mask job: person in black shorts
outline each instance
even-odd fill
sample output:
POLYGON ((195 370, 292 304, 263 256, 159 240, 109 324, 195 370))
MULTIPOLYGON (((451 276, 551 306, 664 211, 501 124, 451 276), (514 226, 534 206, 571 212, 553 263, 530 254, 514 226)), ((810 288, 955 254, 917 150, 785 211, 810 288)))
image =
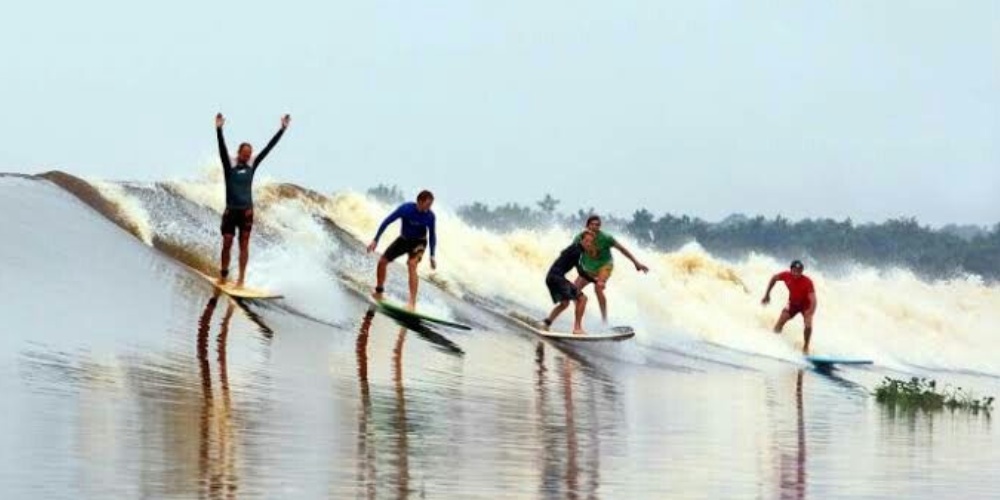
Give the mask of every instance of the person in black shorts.
POLYGON ((588 298, 571 282, 564 276, 573 269, 577 267, 578 273, 583 272, 578 268, 580 258, 583 253, 595 253, 594 242, 595 234, 588 230, 581 233, 578 242, 573 242, 563 250, 549 269, 545 282, 555 306, 547 318, 542 321, 545 330, 549 330, 555 320, 569 305, 570 301, 576 301, 573 331, 574 334, 583 334, 582 320, 588 298))
POLYGON ((256 158, 251 161, 253 149, 249 143, 242 143, 239 147, 235 165, 233 165, 228 153, 223 134, 225 119, 220 112, 216 116, 217 141, 224 174, 226 190, 226 208, 223 214, 220 228, 223 238, 219 283, 225 282, 228 278, 231 248, 237 229, 239 230, 240 257, 239 262, 239 276, 236 284, 239 288, 244 285, 245 273, 249 255, 249 243, 253 220, 252 184, 254 175, 260 164, 282 136, 290 121, 290 115, 282 116, 280 129, 256 158))
POLYGON ((407 306, 414 310, 419 282, 417 268, 426 249, 430 249, 430 264, 432 269, 436 269, 435 251, 436 243, 435 214, 431 209, 435 197, 429 190, 424 190, 419 193, 415 202, 403 203, 392 213, 383 220, 374 238, 367 248, 369 253, 374 252, 382 235, 389 225, 398 220, 400 221, 400 236, 388 247, 379 260, 376 271, 376 285, 372 297, 377 301, 383 300, 384 288, 388 264, 403 255, 408 255, 409 298, 407 306))

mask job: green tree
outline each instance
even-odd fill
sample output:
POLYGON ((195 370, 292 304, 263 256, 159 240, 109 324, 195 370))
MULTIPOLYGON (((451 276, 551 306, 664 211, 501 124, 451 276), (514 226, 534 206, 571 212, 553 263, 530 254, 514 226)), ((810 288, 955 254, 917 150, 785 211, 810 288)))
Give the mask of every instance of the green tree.
POLYGON ((397 204, 402 203, 405 199, 403 194, 396 185, 389 186, 380 183, 378 186, 367 189, 367 195, 383 203, 390 204, 397 204))

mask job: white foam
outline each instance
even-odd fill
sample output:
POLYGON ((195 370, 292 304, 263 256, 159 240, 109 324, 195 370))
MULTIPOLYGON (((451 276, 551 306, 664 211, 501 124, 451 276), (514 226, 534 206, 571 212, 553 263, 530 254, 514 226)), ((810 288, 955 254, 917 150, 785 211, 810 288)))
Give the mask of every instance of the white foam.
MULTIPOLYGON (((934 369, 971 370, 1000 375, 996 333, 1000 324, 1000 287, 984 285, 976 276, 929 283, 904 270, 857 266, 831 275, 815 269, 806 270, 816 285, 818 303, 812 352, 866 358, 891 367, 918 365, 934 369)), ((754 255, 735 263, 713 257, 695 243, 673 252, 652 251, 619 234, 619 240, 652 269, 648 275, 637 273, 627 259, 616 253, 616 266, 607 292, 612 323, 635 326, 639 345, 676 348, 700 341, 776 358, 799 360, 802 319, 792 320, 780 337, 770 331, 788 295, 783 284, 777 284, 769 307, 759 303, 769 278, 788 264, 763 255, 754 255)), ((250 284, 284 290, 301 307, 328 308, 336 274, 346 272, 364 281, 372 277, 367 261, 339 260, 343 253, 314 217, 327 216, 364 244, 392 208, 354 192, 337 193, 323 200, 305 196, 286 197, 272 184, 264 182, 255 191, 258 201, 257 221, 280 233, 281 243, 256 252, 249 268, 250 284), (363 269, 350 268, 361 261, 363 269)), ((552 306, 543 280, 547 269, 570 240, 575 232, 559 228, 498 234, 468 226, 438 201, 435 207, 438 224, 438 271, 432 271, 426 263, 420 266, 421 276, 434 279, 460 298, 466 292, 519 304, 527 311, 543 312, 552 306)), ((225 188, 216 180, 173 182, 182 196, 222 212, 225 188)), ((587 290, 591 299, 586 325, 596 327, 600 317, 592 289, 587 290)), ((447 306, 429 301, 421 307, 431 314, 451 317, 447 306)), ((381 252, 399 230, 395 224, 382 239, 381 252)), ((101 191, 121 198, 121 193, 104 185, 101 191)))
MULTIPOLYGON (((841 275, 830 276, 814 269, 807 270, 817 289, 818 308, 814 328, 812 352, 870 358, 889 366, 916 365, 939 369, 972 370, 1000 375, 1000 358, 994 355, 999 342, 995 335, 1000 325, 1000 288, 986 286, 976 276, 948 281, 927 282, 904 270, 857 267, 841 275)), ((772 294, 772 304, 764 308, 759 302, 770 276, 785 269, 788 264, 761 254, 734 263, 713 257, 694 243, 669 254, 641 248, 627 237, 615 236, 652 270, 647 276, 636 272, 630 262, 616 251, 615 270, 607 291, 611 322, 636 325, 639 342, 673 347, 691 337, 740 350, 787 359, 799 359, 802 324, 799 318, 789 323, 780 337, 770 331, 788 295, 780 282, 772 294)), ((503 235, 470 227, 437 203, 439 246, 437 279, 462 290, 519 303, 533 310, 544 310, 551 306, 544 282, 545 271, 574 233, 558 228, 540 231, 517 231, 503 235)), ((354 193, 335 196, 334 220, 366 242, 389 209, 354 193)), ((593 299, 587 313, 588 324, 596 324, 598 307, 593 299)))

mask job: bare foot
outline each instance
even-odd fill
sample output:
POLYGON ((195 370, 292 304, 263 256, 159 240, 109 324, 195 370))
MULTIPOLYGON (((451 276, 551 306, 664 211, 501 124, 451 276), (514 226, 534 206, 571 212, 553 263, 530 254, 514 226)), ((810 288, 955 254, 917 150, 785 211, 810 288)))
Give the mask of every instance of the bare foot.
POLYGON ((371 297, 376 301, 382 301, 383 299, 383 294, 378 292, 372 292, 371 297))
POLYGON ((415 303, 413 302, 408 302, 406 306, 407 310, 411 312, 414 312, 416 308, 415 303))
POLYGON ((243 288, 244 284, 243 279, 239 279, 236 283, 236 288, 243 288))
POLYGON ((575 335, 586 335, 586 332, 582 329, 574 329, 572 333, 575 335))

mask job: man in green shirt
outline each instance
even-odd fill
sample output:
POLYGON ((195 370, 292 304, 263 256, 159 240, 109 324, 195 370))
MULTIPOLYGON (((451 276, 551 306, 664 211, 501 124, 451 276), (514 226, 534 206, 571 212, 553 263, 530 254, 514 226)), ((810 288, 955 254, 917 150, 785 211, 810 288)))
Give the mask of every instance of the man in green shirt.
POLYGON ((575 281, 575 286, 582 291, 590 283, 594 283, 603 323, 607 325, 607 306, 604 292, 607 281, 610 277, 613 269, 613 257, 610 249, 615 248, 632 261, 637 271, 647 273, 650 269, 640 262, 623 246, 611 235, 600 231, 601 225, 601 220, 599 216, 593 215, 587 219, 586 228, 596 235, 594 242, 597 251, 594 256, 584 253, 580 259, 580 269, 583 271, 575 281))

